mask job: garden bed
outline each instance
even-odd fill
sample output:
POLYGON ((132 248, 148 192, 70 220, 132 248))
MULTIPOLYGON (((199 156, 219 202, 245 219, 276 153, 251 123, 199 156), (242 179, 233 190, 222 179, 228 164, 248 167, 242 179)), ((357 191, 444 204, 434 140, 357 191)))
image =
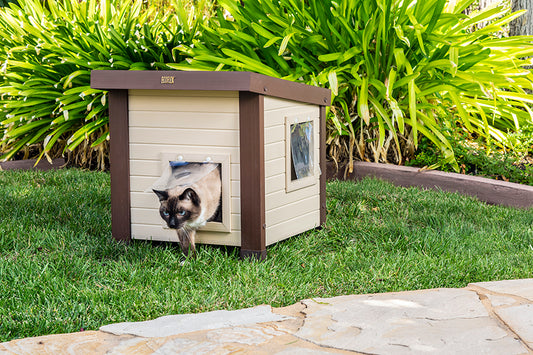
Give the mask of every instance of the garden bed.
POLYGON ((57 169, 63 167, 66 163, 62 157, 57 159, 53 159, 51 163, 44 159, 40 160, 37 164, 37 159, 16 160, 4 162, 0 162, 0 171, 3 170, 40 170, 44 171, 52 169, 57 169))
POLYGON ((360 180, 366 177, 376 177, 390 182, 398 186, 409 187, 413 186, 459 193, 476 197, 480 200, 492 204, 525 208, 533 206, 533 186, 525 185, 468 175, 430 170, 424 170, 412 167, 364 162, 354 162, 353 173, 344 175, 345 168, 341 166, 337 172, 334 163, 329 162, 327 166, 327 180, 360 180))

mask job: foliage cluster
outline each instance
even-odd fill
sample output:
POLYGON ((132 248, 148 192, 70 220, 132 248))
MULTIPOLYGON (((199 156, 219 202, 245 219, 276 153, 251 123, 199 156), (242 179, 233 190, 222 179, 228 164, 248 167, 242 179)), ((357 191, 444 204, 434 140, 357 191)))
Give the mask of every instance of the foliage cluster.
POLYGON ((525 90, 533 88, 533 74, 523 67, 532 62, 525 57, 533 55, 532 36, 506 38, 499 35, 503 27, 522 13, 510 13, 508 6, 491 7, 467 16, 463 12, 474 0, 448 1, 352 0, 245 0, 191 1, 173 0, 158 9, 139 0, 87 1, 47 0, 43 6, 39 0, 22 0, 20 9, 14 5, 0 10, 0 61, 2 76, 0 87, 2 150, 7 151, 3 158, 10 158, 19 150, 42 141, 42 154, 47 156, 82 147, 81 151, 96 150, 102 163, 108 135, 105 93, 88 88, 90 69, 120 69, 245 70, 331 88, 333 95, 333 105, 328 113, 329 155, 335 159, 359 157, 364 160, 401 163, 411 156, 418 146, 419 136, 426 137, 441 153, 441 164, 450 164, 458 170, 449 136, 444 132, 465 129, 482 139, 486 144, 508 149, 512 148, 509 133, 525 129, 532 124, 531 96, 525 90))
POLYGON ((239 4, 232 0, 219 0, 226 12, 218 11, 218 27, 206 28, 202 38, 194 41, 194 45, 184 49, 192 59, 186 64, 168 65, 175 68, 193 70, 247 70, 331 88, 333 92, 333 108, 329 116, 331 125, 329 139, 330 155, 335 158, 343 148, 351 158, 355 152, 364 160, 401 162, 417 148, 420 133, 442 151, 443 163, 451 163, 457 168, 449 138, 442 133, 439 123, 445 123, 451 131, 459 126, 501 147, 509 147, 507 133, 532 124, 532 111, 528 105, 533 99, 524 89, 532 89, 533 74, 522 66, 531 62, 519 58, 533 54, 532 37, 501 38, 495 34, 519 15, 502 6, 488 8, 469 17, 462 13, 473 1, 459 1, 455 7, 443 0, 435 2, 385 0, 345 1, 315 1, 297 2, 289 0, 269 1, 244 0, 239 4), (475 29, 480 22, 486 24, 482 29, 475 29), (232 20, 226 21, 229 13, 232 20))
POLYGON ((107 141, 109 137, 106 92, 90 88, 90 71, 101 69, 144 70, 166 68, 164 63, 182 61, 181 54, 174 49, 182 42, 191 42, 199 23, 191 18, 195 15, 181 0, 172 3, 175 13, 159 12, 152 6, 145 6, 142 0, 88 1, 51 0, 44 2, 37 0, 20 0, 20 9, 13 5, 2 10, 0 18, 0 103, 2 110, 0 117, 3 134, 0 150, 6 152, 2 158, 9 159, 21 149, 27 149, 36 143, 42 144, 40 156, 49 157, 79 148, 79 154, 74 155, 79 165, 96 164, 103 169, 107 156, 107 141))
POLYGON ((449 193, 400 188, 378 180, 365 180, 357 184, 350 182, 328 183, 328 219, 325 228, 304 234, 269 247, 267 261, 253 262, 238 259, 238 250, 199 245, 198 259, 182 263, 179 246, 136 241, 126 245, 110 241, 110 210, 109 177, 107 173, 67 169, 59 171, 38 172, 7 171, 0 174, 0 290, 0 342, 16 338, 96 329, 105 324, 127 321, 142 321, 165 315, 202 312, 223 309, 239 309, 267 303, 275 307, 291 305, 303 299, 342 295, 446 287, 464 287, 470 282, 533 277, 533 211, 486 205, 471 198, 449 193))
MULTIPOLYGON (((524 184, 533 186, 533 132, 521 132, 508 135, 515 143, 515 149, 508 151, 503 151, 496 149, 487 149, 483 144, 483 142, 479 143, 473 138, 465 134, 460 136, 452 135, 451 144, 455 156, 461 173, 492 178, 500 180, 524 184)), ((442 159, 442 153, 435 149, 433 145, 425 139, 422 139, 420 143, 419 148, 412 159, 406 162, 407 166, 428 167, 437 165, 442 159)), ((443 171, 454 171, 453 167, 449 164, 438 167, 443 171)))

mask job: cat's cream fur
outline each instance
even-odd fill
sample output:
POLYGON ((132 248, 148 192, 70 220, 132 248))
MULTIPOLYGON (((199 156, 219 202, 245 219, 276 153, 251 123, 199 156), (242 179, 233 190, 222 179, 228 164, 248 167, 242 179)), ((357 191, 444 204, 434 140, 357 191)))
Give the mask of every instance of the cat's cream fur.
POLYGON ((159 198, 161 204, 160 209, 161 216, 167 223, 169 227, 177 230, 181 248, 186 255, 190 249, 195 254, 195 239, 196 231, 214 217, 219 208, 221 196, 221 187, 220 169, 217 167, 204 177, 191 185, 183 186, 179 186, 165 190, 153 190, 159 198))

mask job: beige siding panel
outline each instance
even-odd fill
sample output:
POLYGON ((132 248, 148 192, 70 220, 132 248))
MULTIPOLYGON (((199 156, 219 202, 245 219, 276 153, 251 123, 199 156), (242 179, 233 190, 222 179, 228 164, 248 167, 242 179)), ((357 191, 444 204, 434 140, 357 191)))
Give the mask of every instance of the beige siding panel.
POLYGON ((270 111, 281 110, 287 111, 292 109, 299 110, 295 112, 297 113, 301 112, 303 111, 316 108, 318 113, 318 106, 311 104, 302 103, 297 101, 265 96, 264 103, 264 107, 265 111, 270 111))
POLYGON ((271 193, 266 196, 265 206, 265 210, 268 211, 272 209, 278 208, 287 204, 293 203, 310 197, 319 195, 319 188, 318 184, 316 184, 311 186, 296 190, 289 193, 286 193, 283 185, 283 190, 276 191, 271 193))
POLYGON ((170 97, 219 97, 236 98, 238 99, 239 95, 239 91, 212 91, 190 90, 139 90, 135 89, 133 90, 129 90, 130 97, 145 96, 170 97))
MULTIPOLYGON (((145 192, 133 192, 130 194, 131 204, 131 208, 141 208, 158 209, 160 204, 155 194, 149 192, 143 193, 145 192)), ((231 197, 231 212, 234 214, 240 214, 240 198, 236 197, 231 197)))
POLYGON ((221 129, 225 130, 230 129, 235 130, 239 130, 239 120, 238 113, 219 113, 187 112, 164 112, 142 111, 129 111, 129 127, 154 127, 192 129, 200 128, 205 129, 221 129))
POLYGON ((231 183, 231 196, 233 197, 240 198, 240 186, 241 188, 240 181, 238 180, 231 180, 230 185, 231 183))
POLYGON ((266 232, 266 244, 269 245, 292 236, 299 234, 311 229, 315 228, 319 226, 320 215, 320 211, 318 210, 305 215, 301 215, 294 218, 287 222, 282 223, 274 226, 267 227, 266 232))
MULTIPOLYGON (((132 224, 131 229, 133 239, 151 240, 158 241, 166 241, 177 242, 179 241, 175 230, 167 229, 158 226, 138 224, 132 224)), ((232 246, 240 246, 240 231, 230 232, 232 233, 226 233, 206 231, 198 231, 196 238, 196 243, 201 244, 229 245, 232 246)))
POLYGON ((201 155, 230 155, 231 202, 231 233, 200 230, 197 236, 197 243, 222 244, 240 246, 240 216, 239 115, 239 92, 140 90, 130 90, 129 104, 130 116, 130 156, 132 236, 137 239, 179 241, 175 231, 163 228, 164 223, 159 215, 159 201, 148 188, 159 178, 163 168, 162 153, 201 155))
POLYGON ((271 209, 266 212, 266 225, 271 226, 279 224, 283 222, 289 221, 293 220, 294 216, 298 216, 303 215, 310 213, 314 211, 319 211, 320 203, 320 197, 317 195, 306 199, 300 200, 296 202, 284 205, 284 206, 275 209, 271 209))
POLYGON ((285 158, 285 141, 281 141, 274 143, 266 145, 265 146, 265 161, 276 159, 281 157, 285 158))
MULTIPOLYGON (((319 107, 283 99, 265 97, 265 189, 266 231, 267 245, 287 238, 318 226, 320 218, 319 175, 315 177, 315 184, 310 186, 286 192, 286 175, 291 173, 286 171, 286 117, 295 116, 299 119, 305 120, 309 118, 314 119, 319 117, 319 107)), ((314 132, 315 148, 314 152, 316 161, 319 156, 318 143, 320 127, 316 126, 314 132)))
POLYGON ((130 159, 139 160, 161 160, 161 153, 175 153, 176 155, 185 153, 192 154, 205 154, 207 157, 209 154, 218 155, 230 154, 231 163, 239 163, 240 159, 239 147, 208 147, 188 145, 180 145, 158 144, 154 143, 150 144, 130 144, 130 159))
POLYGON ((234 113, 239 111, 239 101, 237 98, 217 97, 212 97, 168 96, 160 95, 158 96, 130 96, 129 101, 129 112, 133 111, 172 112, 189 112, 234 113))
POLYGON ((269 193, 272 193, 276 191, 280 191, 285 189, 285 173, 284 173, 277 175, 266 178, 265 187, 265 191, 269 191, 269 193))
POLYGON ((278 125, 267 128, 265 128, 265 133, 264 131, 265 139, 265 144, 275 143, 276 142, 285 141, 285 126, 284 124, 282 125, 278 125))
POLYGON ((230 233, 226 233, 206 231, 198 231, 196 238, 196 243, 201 244, 221 245, 236 246, 240 246, 241 236, 240 231, 233 231, 230 233))
MULTIPOLYGON (((164 220, 160 217, 159 209, 149 208, 131 208, 131 215, 132 223, 139 224, 151 225, 160 226, 164 226, 165 224, 164 220)), ((240 230, 240 214, 231 214, 231 224, 232 230, 240 230)))
POLYGON ((285 172, 285 159, 286 158, 282 157, 274 160, 266 161, 265 162, 265 177, 270 177, 276 175, 281 174, 285 172))
MULTIPOLYGON (((130 160, 130 176, 145 176, 160 177, 162 173, 162 168, 165 163, 158 160, 130 160)), ((240 164, 231 164, 230 171, 231 176, 231 180, 240 180, 240 164)))
POLYGON ((179 239, 175 231, 167 230, 157 226, 136 224, 132 223, 131 226, 131 234, 133 239, 144 240, 148 240, 170 242, 179 242, 179 239))
POLYGON ((147 191, 155 182, 158 178, 154 176, 153 177, 149 176, 130 176, 130 192, 147 192, 147 191))
POLYGON ((278 110, 270 111, 265 112, 265 129, 270 128, 279 125, 285 125, 285 118, 287 117, 298 116, 302 119, 317 117, 319 116, 319 112, 318 108, 310 107, 302 107, 297 106, 287 109, 283 108, 278 110))
POLYGON ((239 147, 239 136, 238 131, 232 130, 215 130, 193 129, 175 129, 139 127, 130 127, 130 143, 138 143, 153 144, 156 142, 162 144, 174 144, 191 145, 204 146, 239 147))

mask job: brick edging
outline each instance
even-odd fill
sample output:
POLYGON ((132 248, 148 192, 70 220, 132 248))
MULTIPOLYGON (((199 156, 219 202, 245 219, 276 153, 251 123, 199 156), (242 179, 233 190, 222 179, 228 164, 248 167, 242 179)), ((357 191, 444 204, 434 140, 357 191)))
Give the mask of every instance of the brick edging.
POLYGON ((398 186, 408 187, 415 186, 432 189, 438 189, 451 192, 455 192, 476 197, 480 200, 493 204, 524 208, 533 207, 533 186, 519 184, 474 176, 430 170, 422 170, 412 167, 364 162, 354 162, 353 173, 344 177, 344 167, 340 167, 338 172, 333 162, 327 162, 327 180, 360 180, 365 177, 374 177, 386 180, 398 186))
POLYGON ((4 170, 40 170, 44 171, 52 169, 57 169, 63 167, 65 164, 65 159, 61 158, 56 159, 52 159, 52 164, 45 159, 41 159, 37 165, 35 165, 37 161, 36 159, 15 160, 13 161, 0 162, 0 171, 4 170))

